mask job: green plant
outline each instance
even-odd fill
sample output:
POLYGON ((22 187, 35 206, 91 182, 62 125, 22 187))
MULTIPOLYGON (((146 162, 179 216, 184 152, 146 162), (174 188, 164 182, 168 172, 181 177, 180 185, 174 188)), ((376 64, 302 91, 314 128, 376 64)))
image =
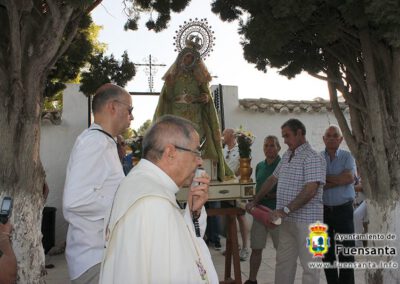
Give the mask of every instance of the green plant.
POLYGON ((235 137, 236 135, 239 150, 239 154, 240 158, 251 158, 251 145, 253 144, 255 137, 250 131, 245 131, 242 127, 241 125, 240 127, 235 133, 235 137))

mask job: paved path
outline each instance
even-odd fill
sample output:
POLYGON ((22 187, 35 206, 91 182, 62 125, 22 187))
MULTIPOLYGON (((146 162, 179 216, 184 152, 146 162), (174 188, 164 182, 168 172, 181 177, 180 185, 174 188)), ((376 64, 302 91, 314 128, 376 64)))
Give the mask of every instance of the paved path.
MULTIPOLYGON (((67 268, 64 254, 47 257, 46 264, 52 264, 56 267, 47 270, 48 274, 45 279, 47 284, 69 284, 67 268)), ((269 284, 274 283, 275 255, 275 251, 272 245, 272 241, 268 239, 266 248, 263 252, 262 262, 258 276, 258 284, 269 284)), ((223 280, 224 270, 224 257, 220 251, 216 251, 210 247, 210 250, 219 278, 223 280)), ((248 279, 249 271, 249 260, 241 262, 242 280, 243 282, 248 279)), ((365 283, 364 278, 364 270, 356 270, 356 284, 360 284, 365 283)), ((301 284, 302 268, 298 262, 295 284, 301 284)), ((321 279, 320 283, 322 284, 326 283, 325 276, 322 270, 320 274, 321 279)), ((221 242, 224 248, 225 240, 226 239, 222 238, 221 242)), ((232 269, 232 275, 233 273, 233 267, 232 269)))

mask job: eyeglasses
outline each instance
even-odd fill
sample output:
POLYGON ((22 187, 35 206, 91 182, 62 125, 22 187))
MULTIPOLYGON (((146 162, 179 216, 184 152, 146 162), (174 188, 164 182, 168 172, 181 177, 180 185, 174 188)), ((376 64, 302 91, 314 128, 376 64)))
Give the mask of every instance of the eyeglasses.
POLYGON ((174 145, 176 149, 183 151, 190 152, 194 154, 198 157, 201 158, 202 156, 202 151, 198 150, 193 150, 186 148, 175 145, 174 145))
POLYGON ((133 107, 131 105, 118 100, 114 100, 114 101, 127 106, 130 107, 126 110, 128 110, 129 115, 132 115, 133 107))

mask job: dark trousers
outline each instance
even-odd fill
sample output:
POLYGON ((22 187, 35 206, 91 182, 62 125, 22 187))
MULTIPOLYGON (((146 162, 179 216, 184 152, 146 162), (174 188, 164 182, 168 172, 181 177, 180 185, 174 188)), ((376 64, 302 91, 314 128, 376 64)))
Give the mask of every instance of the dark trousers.
MULTIPOLYGON (((336 261, 341 262, 354 262, 354 256, 346 256, 340 253, 336 257, 335 250, 336 245, 340 244, 346 247, 355 247, 355 241, 341 241, 335 240, 335 233, 346 234, 354 234, 353 209, 352 201, 344 204, 337 206, 324 206, 324 223, 328 225, 328 232, 330 240, 330 246, 328 251, 325 255, 323 261, 328 262, 332 264, 336 261)), ((354 284, 354 269, 339 269, 333 268, 331 269, 325 269, 325 273, 328 284, 354 284)))
MULTIPOLYGON (((220 230, 220 217, 218 216, 208 216, 207 219, 206 236, 208 241, 214 243, 214 244, 219 243, 220 243, 220 236, 219 238, 220 230)), ((205 207, 208 208, 221 208, 221 205, 220 201, 209 201, 211 202, 207 202, 205 207)))

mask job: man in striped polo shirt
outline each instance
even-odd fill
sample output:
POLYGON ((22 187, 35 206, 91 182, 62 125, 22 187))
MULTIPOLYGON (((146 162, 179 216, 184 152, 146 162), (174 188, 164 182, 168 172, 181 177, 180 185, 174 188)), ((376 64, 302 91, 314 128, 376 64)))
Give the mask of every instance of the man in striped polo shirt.
POLYGON ((323 187, 325 183, 326 169, 326 163, 322 156, 312 148, 306 140, 306 130, 304 124, 297 119, 290 119, 281 126, 282 136, 289 149, 283 155, 280 163, 277 167, 272 176, 268 178, 252 202, 248 204, 248 210, 259 203, 262 198, 277 184, 277 202, 276 209, 273 213, 273 218, 282 218, 282 223, 279 230, 279 243, 276 256, 275 283, 294 283, 297 265, 297 259, 298 257, 303 268, 302 283, 311 283, 315 284, 319 283, 319 278, 320 270, 309 268, 308 263, 316 261, 308 250, 306 245, 309 234, 309 225, 318 221, 323 222, 323 208, 322 201, 323 187))

